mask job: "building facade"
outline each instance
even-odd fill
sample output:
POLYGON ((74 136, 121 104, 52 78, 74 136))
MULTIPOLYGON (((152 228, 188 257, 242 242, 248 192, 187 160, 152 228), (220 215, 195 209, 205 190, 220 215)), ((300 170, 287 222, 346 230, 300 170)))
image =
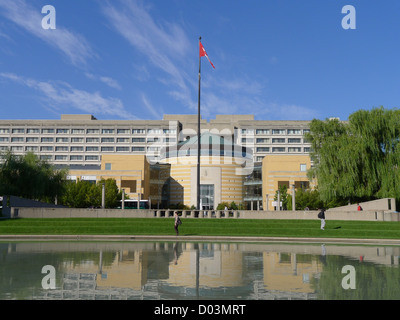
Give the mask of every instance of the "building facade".
MULTIPOLYGON (((194 201, 194 186, 197 182, 193 175, 197 164, 197 115, 164 115, 163 120, 97 120, 93 115, 62 115, 60 120, 0 120, 0 152, 10 150, 18 156, 31 151, 59 168, 68 167, 70 180, 99 180, 107 177, 115 179, 119 187, 124 189, 131 198, 151 199, 153 206, 167 206, 171 204, 181 203, 188 206, 197 205, 194 201)), ((216 208, 219 202, 242 203, 249 209, 271 208, 272 203, 268 203, 280 182, 304 186, 304 177, 301 173, 306 163, 306 171, 311 165, 309 158, 310 144, 305 141, 304 134, 309 131, 309 121, 281 121, 255 120, 253 115, 217 115, 215 119, 207 120, 201 118, 201 186, 204 197, 201 199, 207 208, 216 208), (284 171, 290 171, 293 176, 285 180, 281 180, 284 171), (284 169, 294 162, 298 164, 289 170, 284 169), (281 161, 279 156, 293 161, 281 161), (281 170, 280 174, 270 173, 281 170), (278 159, 274 165, 272 159, 278 159), (301 179, 297 179, 299 171, 301 179)))

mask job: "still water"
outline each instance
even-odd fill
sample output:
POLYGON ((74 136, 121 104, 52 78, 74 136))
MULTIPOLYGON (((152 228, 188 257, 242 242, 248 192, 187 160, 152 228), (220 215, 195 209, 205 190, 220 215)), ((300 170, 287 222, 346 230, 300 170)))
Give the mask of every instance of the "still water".
POLYGON ((251 243, 187 242, 119 242, 41 241, 35 242, 0 242, 0 299, 38 300, 49 299, 87 300, 118 299, 126 300, 169 299, 259 300, 282 299, 400 299, 400 278, 399 257, 400 247, 388 246, 371 246, 320 244, 251 243))

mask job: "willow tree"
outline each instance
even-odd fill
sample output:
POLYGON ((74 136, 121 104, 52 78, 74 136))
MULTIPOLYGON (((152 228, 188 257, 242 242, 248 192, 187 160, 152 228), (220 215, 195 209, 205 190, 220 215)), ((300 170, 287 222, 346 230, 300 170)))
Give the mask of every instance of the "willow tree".
POLYGON ((30 199, 45 201, 50 202, 54 202, 55 198, 61 195, 64 189, 64 185, 66 177, 67 171, 63 170, 56 170, 51 164, 46 161, 39 159, 37 155, 29 152, 22 156, 17 156, 10 152, 7 152, 0 155, 0 195, 11 195, 18 196, 30 199))
POLYGON ((343 199, 352 201, 369 200, 387 197, 400 198, 400 111, 396 109, 386 109, 382 107, 369 110, 360 110, 350 115, 348 122, 342 122, 336 119, 323 121, 314 119, 310 125, 310 132, 305 137, 311 144, 311 157, 315 165, 308 173, 310 179, 316 179, 322 201, 329 201, 343 199))

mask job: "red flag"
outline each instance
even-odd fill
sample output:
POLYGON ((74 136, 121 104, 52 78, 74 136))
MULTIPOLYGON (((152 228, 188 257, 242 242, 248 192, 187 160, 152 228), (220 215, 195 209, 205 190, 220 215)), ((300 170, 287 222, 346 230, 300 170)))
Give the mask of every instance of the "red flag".
POLYGON ((206 56, 208 60, 214 69, 215 69, 215 67, 209 58, 205 50, 205 49, 202 44, 200 40, 199 42, 200 56, 200 57, 205 56, 206 56))

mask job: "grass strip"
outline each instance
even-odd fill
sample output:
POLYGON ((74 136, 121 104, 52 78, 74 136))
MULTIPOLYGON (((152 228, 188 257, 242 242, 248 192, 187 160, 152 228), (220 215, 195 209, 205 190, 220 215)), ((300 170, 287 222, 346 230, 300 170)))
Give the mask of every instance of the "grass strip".
MULTIPOLYGON (((400 239, 400 223, 395 222, 367 221, 327 221, 325 231, 320 230, 320 220, 280 220, 234 219, 200 219, 188 218, 183 220, 183 225, 179 226, 180 235, 213 236, 295 237, 313 237, 379 239, 400 239)), ((174 220, 170 218, 149 219, 139 218, 56 218, 36 219, 30 218, 28 219, 18 219, 0 220, 0 234, 7 235, 107 235, 175 235, 173 226, 174 220)))

